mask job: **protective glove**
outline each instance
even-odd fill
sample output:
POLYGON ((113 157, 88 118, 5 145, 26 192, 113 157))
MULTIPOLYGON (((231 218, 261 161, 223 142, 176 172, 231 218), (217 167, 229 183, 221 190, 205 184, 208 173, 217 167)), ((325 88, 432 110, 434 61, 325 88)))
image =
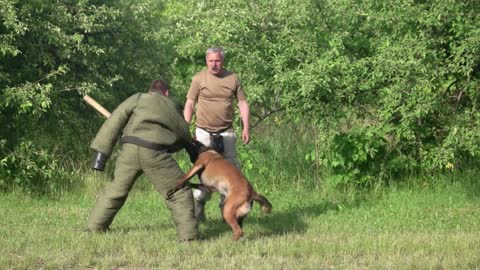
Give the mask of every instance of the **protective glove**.
POLYGON ((108 158, 108 156, 100 152, 95 152, 94 155, 91 166, 92 169, 100 171, 103 171, 105 167, 106 162, 108 158))

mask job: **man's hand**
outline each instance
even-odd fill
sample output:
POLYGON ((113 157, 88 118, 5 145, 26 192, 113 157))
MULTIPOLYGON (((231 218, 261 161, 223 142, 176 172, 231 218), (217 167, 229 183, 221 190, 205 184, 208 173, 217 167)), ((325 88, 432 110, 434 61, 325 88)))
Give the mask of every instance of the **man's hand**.
POLYGON ((249 142, 250 135, 249 134, 249 108, 248 104, 246 100, 242 100, 238 102, 238 105, 243 126, 242 137, 242 141, 244 144, 248 144, 249 142))
POLYGON ((242 134, 242 141, 244 144, 248 144, 249 142, 249 131, 247 129, 243 129, 242 134))

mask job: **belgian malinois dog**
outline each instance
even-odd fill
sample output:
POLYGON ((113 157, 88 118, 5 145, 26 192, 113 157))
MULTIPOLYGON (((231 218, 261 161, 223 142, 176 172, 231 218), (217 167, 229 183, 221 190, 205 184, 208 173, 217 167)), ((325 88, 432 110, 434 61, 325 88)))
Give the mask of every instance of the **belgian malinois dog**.
POLYGON ((253 201, 260 203, 264 213, 270 213, 272 209, 272 205, 266 198, 255 191, 250 183, 242 174, 239 169, 232 164, 220 154, 211 148, 207 148, 199 142, 194 142, 196 147, 199 151, 199 155, 192 167, 183 177, 177 180, 176 186, 169 191, 167 195, 170 196, 177 190, 181 188, 185 183, 195 175, 199 173, 200 184, 194 184, 190 183, 191 186, 212 192, 217 191, 225 196, 222 212, 223 219, 233 229, 233 240, 238 240, 243 234, 242 226, 243 220, 251 210, 253 201))

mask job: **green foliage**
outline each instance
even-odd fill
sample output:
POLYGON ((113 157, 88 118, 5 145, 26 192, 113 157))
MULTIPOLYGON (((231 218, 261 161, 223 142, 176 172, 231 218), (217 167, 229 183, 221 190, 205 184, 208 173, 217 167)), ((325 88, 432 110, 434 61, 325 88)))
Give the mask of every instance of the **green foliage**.
POLYGON ((346 133, 339 133, 332 137, 330 149, 333 150, 334 156, 330 157, 324 157, 328 167, 332 168, 334 174, 332 177, 334 184, 340 183, 344 184, 354 181, 355 184, 359 184, 372 183, 375 177, 386 170, 382 167, 392 165, 386 158, 386 142, 384 138, 388 131, 388 128, 371 126, 364 129, 353 129, 346 133))
POLYGON ((368 184, 383 181, 404 171, 417 171, 440 172, 447 166, 461 167, 480 154, 477 143, 480 68, 480 7, 477 1, 448 0, 410 1, 297 1, 280 0, 259 2, 247 1, 202 1, 194 3, 182 1, 167 6, 169 18, 175 23, 175 29, 164 36, 176 46, 177 54, 171 70, 182 70, 172 74, 184 89, 188 88, 189 75, 202 67, 205 48, 219 44, 226 48, 228 67, 241 75, 252 109, 253 120, 262 120, 272 112, 283 110, 287 112, 284 116, 296 122, 311 123, 318 127, 315 156, 309 153, 307 159, 322 166, 324 171, 333 171, 333 182, 368 184))
POLYGON ((0 162, 0 190, 12 190, 12 187, 30 194, 38 194, 59 195, 71 188, 74 181, 78 181, 80 178, 75 168, 72 163, 67 164, 70 160, 65 157, 61 160, 58 159, 58 153, 52 152, 48 149, 43 149, 35 146, 32 141, 26 141, 22 142, 16 147, 12 153, 5 153, 4 143, 4 139, 0 145, 0 152, 4 157, 0 162))
POLYGON ((3 175, 8 183, 27 183, 55 178, 53 171, 62 170, 64 155, 69 152, 71 160, 80 163, 87 159, 88 145, 103 120, 94 110, 83 103, 82 96, 88 93, 110 110, 134 92, 146 90, 152 80, 163 75, 166 65, 163 60, 168 49, 155 38, 154 32, 162 26, 156 15, 163 5, 157 1, 89 1, 24 1, 2 0, 0 15, 0 119, 1 126, 0 139, 4 142, 1 158, 10 161, 3 164, 3 169, 11 172, 3 175), (55 167, 48 167, 47 160, 55 167))
MULTIPOLYGON (((311 145, 301 156, 315 171, 315 179, 326 179, 333 184, 371 185, 408 172, 439 172, 461 169, 478 160, 480 149, 478 145, 480 122, 480 4, 475 0, 375 1, 304 1, 282 0, 260 1, 221 0, 217 1, 92 1, 30 1, 0 0, 0 120, 1 124, 0 139, 4 141, 2 155, 11 155, 24 142, 31 141, 35 147, 53 152, 53 144, 63 149, 55 153, 71 151, 77 161, 84 160, 88 143, 102 121, 93 110, 80 101, 81 95, 89 93, 109 109, 113 109, 120 101, 135 91, 144 90, 153 78, 167 77, 177 98, 183 100, 194 73, 204 68, 205 48, 218 44, 227 50, 226 68, 238 73, 246 90, 251 109, 251 122, 259 132, 254 136, 263 136, 259 124, 274 125, 279 121, 294 123, 301 129, 309 125, 314 132, 311 145)), ((274 149, 253 143, 252 148, 240 147, 240 155, 246 169, 254 171, 264 152, 274 149)))

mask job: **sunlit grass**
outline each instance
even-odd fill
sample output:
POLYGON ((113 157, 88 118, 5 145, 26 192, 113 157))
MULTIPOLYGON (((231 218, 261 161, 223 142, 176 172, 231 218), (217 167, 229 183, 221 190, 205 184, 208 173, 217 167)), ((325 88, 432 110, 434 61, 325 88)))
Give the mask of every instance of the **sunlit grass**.
MULTIPOLYGON (((453 171, 439 176, 413 176, 365 190, 348 187, 332 187, 313 172, 315 168, 305 160, 305 154, 311 150, 308 136, 298 140, 291 132, 273 133, 271 137, 255 138, 250 145, 240 147, 240 156, 245 173, 257 191, 267 197, 273 205, 273 212, 266 216, 261 214, 257 204, 245 222, 243 239, 233 243, 231 229, 221 221, 217 193, 207 205, 207 222, 199 225, 202 240, 188 243, 177 243, 173 223, 164 202, 146 178, 142 177, 136 183, 126 203, 115 219, 109 232, 105 234, 85 233, 86 220, 100 189, 112 177, 114 158, 110 159, 105 173, 93 172, 84 168, 73 184, 61 186, 62 193, 36 196, 14 191, 0 195, 0 269, 480 269, 480 187, 475 170, 464 172, 453 171)), ((190 165, 184 152, 175 156, 185 171, 190 165)))
POLYGON ((453 183, 446 180, 444 186, 411 188, 407 187, 385 188, 379 191, 342 193, 331 191, 282 186, 268 192, 268 198, 275 207, 271 215, 261 216, 258 205, 244 223, 245 237, 238 242, 233 242, 230 228, 221 221, 217 194, 207 206, 208 221, 200 226, 202 240, 189 243, 177 243, 175 236, 175 229, 163 201, 146 180, 141 179, 115 220, 109 232, 105 234, 93 234, 82 232, 89 212, 94 202, 95 192, 91 194, 72 193, 59 198, 33 198, 13 193, 0 195, 0 213, 3 217, 0 222, 0 265, 5 269, 255 269, 474 269, 480 266, 480 216, 479 199, 471 190, 472 182, 463 179, 453 183))

